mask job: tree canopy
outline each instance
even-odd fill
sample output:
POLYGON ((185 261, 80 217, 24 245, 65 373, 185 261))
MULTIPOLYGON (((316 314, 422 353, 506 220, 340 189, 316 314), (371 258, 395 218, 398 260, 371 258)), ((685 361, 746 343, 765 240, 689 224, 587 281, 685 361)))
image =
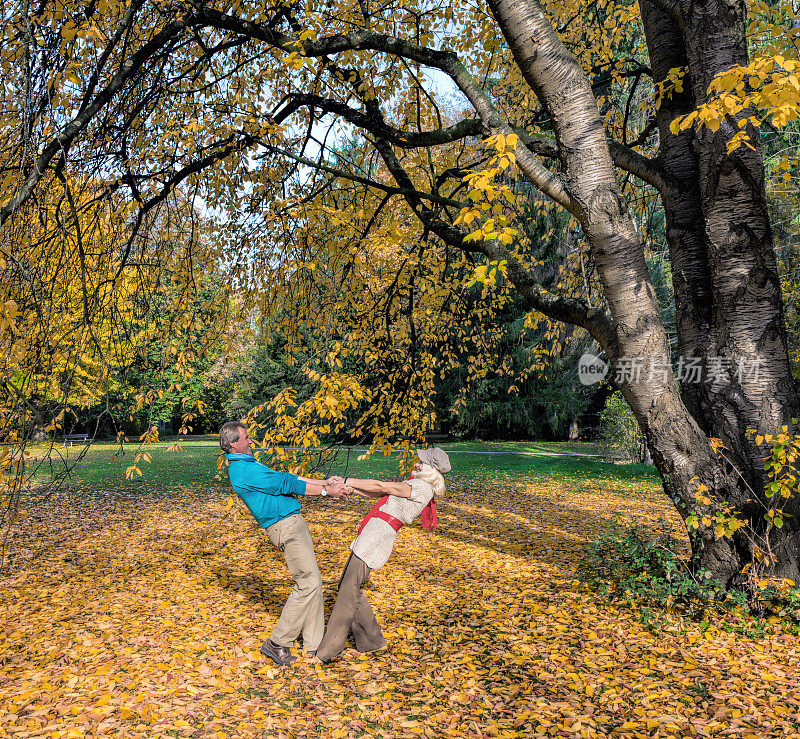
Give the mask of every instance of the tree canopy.
MULTIPOLYGON (((308 356, 302 369, 316 390, 302 401, 288 388, 249 416, 255 424, 266 410, 265 442, 277 451, 291 442, 313 447, 326 432, 369 437, 375 450, 420 439, 437 424, 433 401, 438 381, 457 369, 465 380, 456 407, 488 372, 495 372, 504 310, 521 300, 555 358, 593 342, 611 364, 670 495, 690 529, 695 561, 727 585, 739 583, 748 567, 800 578, 798 498, 788 484, 776 499, 763 463, 764 448, 799 415, 767 200, 763 130, 794 126, 798 111, 797 24, 792 4, 678 0, 450 3, 425 2, 293 3, 112 1, 9 5, 2 40, 2 249, 7 280, 3 327, 10 342, 18 341, 22 294, 71 274, 73 302, 84 305, 80 326, 101 344, 104 290, 130 291, 131 275, 152 280, 138 290, 144 296, 168 268, 176 285, 194 286, 203 267, 225 274, 234 325, 245 331, 260 320, 284 332, 289 354, 300 349, 308 356), (647 258, 655 245, 648 225, 660 220, 671 267, 675 307, 675 347, 670 347, 647 258), (71 260, 41 264, 29 225, 39 220, 42 244, 74 244, 71 260), (80 209, 110 213, 104 233, 88 251, 80 209), (699 365, 703 381, 676 383, 672 354, 699 365), (176 241, 152 236, 189 222, 192 232, 173 256, 176 241), (105 255, 107 277, 86 277, 88 253, 105 255), (126 232, 117 240, 111 221, 126 232)), ((33 396, 19 379, 28 373, 5 372, 7 429, 14 429, 33 396)), ((770 169, 793 178, 797 151, 789 147, 771 154, 770 169)), ((546 362, 539 350, 519 379, 546 362)))

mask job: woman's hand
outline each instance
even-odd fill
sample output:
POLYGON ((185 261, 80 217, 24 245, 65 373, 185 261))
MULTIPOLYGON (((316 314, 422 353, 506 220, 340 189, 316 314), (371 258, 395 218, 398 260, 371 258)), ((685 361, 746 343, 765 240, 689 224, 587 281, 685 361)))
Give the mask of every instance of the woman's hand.
MULTIPOLYGON (((341 482, 330 482, 331 477, 326 482, 326 487, 328 494, 337 499, 339 499, 353 492, 352 489, 346 486, 341 482)), ((342 478, 338 478, 338 480, 342 480, 342 478)))

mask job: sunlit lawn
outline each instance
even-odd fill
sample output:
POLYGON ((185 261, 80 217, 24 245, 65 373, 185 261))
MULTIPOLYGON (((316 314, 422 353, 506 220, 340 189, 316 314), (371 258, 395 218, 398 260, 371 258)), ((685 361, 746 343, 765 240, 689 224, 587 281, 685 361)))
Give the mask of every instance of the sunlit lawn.
MULTIPOLYGON (((151 462, 140 461, 139 466, 143 474, 132 480, 125 476, 136 455, 137 447, 129 444, 121 454, 119 444, 96 443, 87 447, 39 444, 31 447, 36 466, 34 470, 35 480, 44 483, 67 467, 74 465, 68 477, 69 482, 101 486, 108 489, 135 489, 155 485, 177 486, 181 485, 206 486, 218 484, 216 462, 220 450, 216 438, 209 436, 183 442, 179 451, 169 451, 173 441, 160 442, 146 446, 151 462)), ((645 479, 656 479, 654 468, 640 465, 610 465, 605 462, 602 450, 598 445, 586 443, 544 442, 438 442, 449 451, 454 473, 466 478, 496 473, 523 474, 532 472, 563 475, 573 478, 603 476, 627 480, 641 476, 645 479)), ((400 455, 386 456, 379 452, 367 460, 359 460, 365 450, 361 448, 336 450, 333 457, 322 462, 318 472, 320 476, 329 474, 396 479, 400 476, 400 455)))

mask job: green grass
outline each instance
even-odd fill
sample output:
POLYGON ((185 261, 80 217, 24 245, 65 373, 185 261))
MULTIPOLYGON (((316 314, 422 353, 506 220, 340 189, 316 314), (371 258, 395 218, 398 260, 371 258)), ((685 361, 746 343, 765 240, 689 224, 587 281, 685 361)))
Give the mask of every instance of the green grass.
POLYGON ((437 442, 436 444, 448 450, 469 451, 497 451, 523 453, 534 453, 541 452, 598 455, 603 456, 604 451, 601 445, 589 442, 549 442, 527 441, 465 441, 461 442, 437 442))
MULTIPOLYGON (((138 463, 144 476, 126 480, 126 470, 132 463, 137 449, 130 445, 122 455, 117 444, 97 443, 88 448, 39 445, 33 447, 33 458, 37 460, 33 475, 36 483, 46 483, 63 468, 63 459, 75 464, 67 479, 70 483, 112 490, 135 490, 150 487, 215 487, 221 483, 215 479, 218 447, 215 435, 183 442, 181 451, 167 451, 172 442, 159 442, 146 447, 153 461, 138 463)), ((600 453, 598 446, 579 442, 455 442, 442 444, 450 453, 454 477, 468 479, 532 475, 580 480, 596 478, 608 481, 630 482, 638 479, 650 481, 657 479, 655 468, 642 465, 616 465, 588 455, 600 453)), ((399 475, 399 453, 388 457, 378 453, 366 461, 357 459, 364 451, 338 451, 335 458, 323 464, 319 473, 388 479, 397 479, 399 475)))
POLYGON ((214 478, 216 474, 216 456, 219 446, 210 438, 184 442, 180 451, 167 451, 173 442, 159 442, 148 445, 144 450, 151 455, 151 463, 140 459, 139 466, 144 475, 131 480, 126 479, 126 469, 132 465, 138 448, 129 444, 121 454, 119 444, 96 443, 87 448, 54 446, 51 451, 43 444, 32 447, 34 458, 38 458, 34 472, 35 482, 45 483, 64 470, 64 461, 72 467, 66 478, 66 482, 108 489, 135 488, 147 485, 200 487, 220 484, 214 478))

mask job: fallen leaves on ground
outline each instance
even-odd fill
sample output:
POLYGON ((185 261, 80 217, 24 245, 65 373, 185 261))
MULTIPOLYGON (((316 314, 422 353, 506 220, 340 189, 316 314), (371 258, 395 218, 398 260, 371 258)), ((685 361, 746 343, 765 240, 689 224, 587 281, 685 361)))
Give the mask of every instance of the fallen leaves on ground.
MULTIPOLYGON (((763 638, 753 639, 674 618, 653 634, 630 611, 610 606, 575 578, 586 546, 614 511, 647 522, 672 513, 653 484, 502 477, 489 481, 454 481, 439 508, 440 526, 433 534, 406 526, 387 566, 371 575, 366 591, 391 648, 383 653, 362 656, 349 647, 342 660, 326 667, 305 658, 282 670, 259 655, 260 644, 269 634, 292 585, 283 562, 239 505, 225 513, 229 490, 221 488, 199 498, 189 490, 155 489, 135 495, 77 489, 28 508, 28 516, 9 544, 13 572, 0 589, 0 736, 33 737, 294 737, 463 736, 486 737, 799 737, 800 648, 795 637, 770 624, 763 638)), ((329 610, 355 528, 368 503, 314 499, 303 506, 315 539, 329 610)))

